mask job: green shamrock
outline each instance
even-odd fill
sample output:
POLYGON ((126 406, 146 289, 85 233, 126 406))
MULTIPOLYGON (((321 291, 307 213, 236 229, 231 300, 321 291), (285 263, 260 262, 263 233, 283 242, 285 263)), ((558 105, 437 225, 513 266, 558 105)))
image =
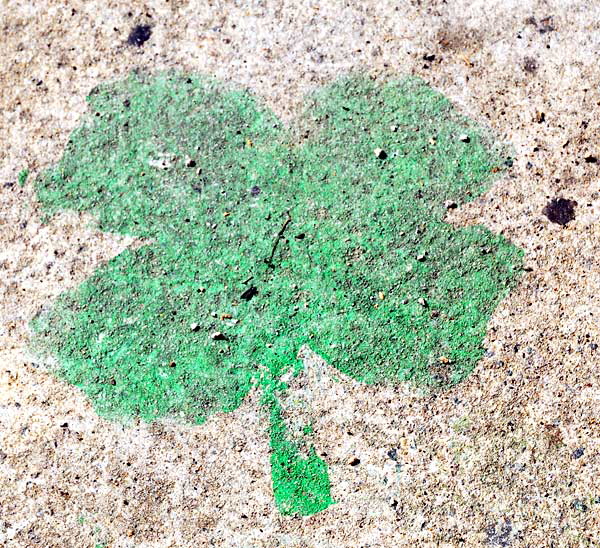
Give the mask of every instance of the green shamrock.
POLYGON ((487 321, 500 299, 515 285, 522 253, 500 236, 478 226, 457 229, 444 222, 447 207, 463 204, 483 193, 507 159, 488 134, 457 114, 447 100, 416 78, 382 84, 364 76, 349 77, 312 96, 298 122, 288 129, 245 91, 230 91, 211 79, 177 73, 133 74, 125 81, 99 87, 89 96, 90 113, 71 137, 60 163, 35 181, 38 198, 48 216, 65 209, 92 213, 100 229, 145 239, 144 246, 121 253, 75 290, 64 294, 34 321, 35 346, 58 359, 60 376, 83 390, 101 414, 114 418, 139 417, 148 421, 167 416, 201 424, 212 413, 236 410, 253 385, 259 387, 270 424, 272 477, 275 502, 282 513, 310 515, 332 504, 327 467, 310 442, 309 426, 291 436, 279 399, 286 386, 282 375, 301 370, 296 353, 305 344, 345 374, 366 383, 411 381, 433 387, 449 386, 465 378, 480 358, 487 321))

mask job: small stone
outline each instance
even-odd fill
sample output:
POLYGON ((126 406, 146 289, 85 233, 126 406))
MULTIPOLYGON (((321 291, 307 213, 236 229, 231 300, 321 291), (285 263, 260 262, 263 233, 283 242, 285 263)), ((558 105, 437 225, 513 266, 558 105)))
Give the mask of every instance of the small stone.
POLYGON ((390 131, 393 132, 397 132, 398 128, 398 126, 396 125, 391 125, 390 127, 390 131))
POLYGON ((575 510, 577 510, 581 512, 586 512, 588 511, 588 507, 584 502, 579 499, 575 499, 571 504, 571 507, 575 510))
POLYGON ((176 367, 176 362, 174 361, 169 362, 169 367, 176 367))
POLYGON ((445 202, 444 200, 444 207, 449 210, 449 209, 453 209, 457 208, 457 203, 454 201, 450 200, 446 200, 445 202))
POLYGON ((419 298, 417 302, 422 306, 425 307, 427 307, 427 301, 423 298, 419 298))
POLYGON ((461 142, 468 143, 470 142, 470 138, 469 135, 465 134, 461 134, 459 137, 459 139, 461 142))
MULTIPOLYGON (((171 163, 169 159, 163 156, 162 157, 155 159, 150 159, 147 164, 154 168, 159 169, 166 170, 170 168, 171 167, 171 163)), ((145 175, 143 172, 141 175, 145 175)))
POLYGON ((379 300, 383 300, 385 299, 385 295, 384 292, 380 291, 379 293, 378 291, 378 296, 379 300))
POLYGON ((419 254, 417 257, 417 261, 422 262, 424 262, 426 258, 426 255, 424 254, 419 254))
POLYGON ((351 466, 356 466, 361 463, 360 459, 355 456, 353 456, 349 458, 348 463, 351 466))
POLYGON ((223 333, 216 331, 218 332, 213 332, 210 336, 211 339, 220 341, 227 340, 225 335, 223 333))
POLYGON ((451 363, 451 361, 448 357, 444 356, 442 356, 437 360, 441 363, 446 365, 451 363))
POLYGON ((409 299, 408 298, 404 298, 402 301, 402 305, 403 304, 405 305, 409 303, 409 299))
POLYGON ((231 319, 232 317, 232 315, 228 313, 223 313, 225 314, 221 314, 221 320, 231 319))
POLYGON ((199 331, 200 327, 198 323, 191 323, 190 326, 190 330, 194 332, 195 332, 199 331))
POLYGON ((387 158, 387 154, 386 153, 383 149, 377 148, 375 149, 374 150, 374 154, 377 159, 382 159, 382 160, 387 158))
POLYGON ((193 159, 189 157, 186 157, 185 164, 185 166, 191 168, 196 166, 196 161, 193 159))

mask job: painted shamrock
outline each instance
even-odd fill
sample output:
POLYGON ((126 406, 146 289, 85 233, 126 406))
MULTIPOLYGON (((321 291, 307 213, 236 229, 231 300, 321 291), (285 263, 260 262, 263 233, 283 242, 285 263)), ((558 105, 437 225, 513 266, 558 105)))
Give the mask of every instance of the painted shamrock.
POLYGON ((283 418, 279 396, 287 386, 281 379, 291 368, 298 373, 297 352, 305 344, 347 375, 366 383, 412 381, 429 385, 451 385, 466 377, 481 356, 486 324, 497 303, 515 283, 522 253, 502 238, 481 227, 455 228, 444 222, 448 200, 460 205, 481 194, 506 160, 485 132, 454 112, 449 102, 416 78, 382 84, 363 76, 348 77, 311 97, 300 120, 288 129, 246 92, 228 90, 211 79, 169 72, 152 76, 134 73, 125 81, 96 88, 89 97, 91 113, 71 137, 60 163, 36 181, 38 197, 48 215, 64 209, 91 212, 101 229, 144 238, 148 244, 119 254, 76 290, 66 293, 34 322, 36 347, 57 357, 60 376, 85 391, 101 414, 112 417, 138 416, 147 421, 167 416, 201 424, 212 413, 235 410, 253 385, 258 385, 270 421, 272 478, 275 500, 282 513, 308 515, 332 503, 326 464, 310 446, 299 448, 283 418))

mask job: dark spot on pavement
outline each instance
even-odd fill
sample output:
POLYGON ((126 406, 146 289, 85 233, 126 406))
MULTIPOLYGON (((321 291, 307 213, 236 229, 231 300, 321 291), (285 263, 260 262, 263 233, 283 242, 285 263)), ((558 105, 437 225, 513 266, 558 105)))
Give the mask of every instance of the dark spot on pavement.
POLYGON ((573 450, 572 457, 574 459, 578 459, 583 456, 584 452, 584 448, 577 448, 574 452, 573 450))
POLYGON ((543 214, 552 222, 563 226, 575 219, 575 207, 578 203, 570 199, 558 198, 554 198, 543 208, 543 214))
POLYGON ((128 44, 133 45, 140 47, 147 41, 151 38, 152 30, 149 25, 136 25, 130 32, 127 41, 128 44))
POLYGON ((258 294, 258 290, 255 286, 251 286, 251 287, 247 289, 242 293, 240 297, 242 300, 249 301, 255 296, 258 294))
POLYGON ((538 21, 537 21, 535 16, 532 15, 525 20, 526 24, 534 26, 538 32, 542 34, 554 31, 555 29, 553 18, 552 16, 547 16, 538 21))
POLYGON ((490 525, 486 531, 488 545, 506 547, 511 545, 511 539, 512 525, 509 519, 495 525, 490 525))
POLYGON ((523 67, 525 71, 531 74, 533 74, 537 71, 538 67, 538 64, 535 58, 529 57, 525 57, 523 67))
POLYGON ((538 25, 537 27, 538 31, 542 34, 556 30, 554 24, 553 17, 551 16, 547 16, 540 20, 538 25))

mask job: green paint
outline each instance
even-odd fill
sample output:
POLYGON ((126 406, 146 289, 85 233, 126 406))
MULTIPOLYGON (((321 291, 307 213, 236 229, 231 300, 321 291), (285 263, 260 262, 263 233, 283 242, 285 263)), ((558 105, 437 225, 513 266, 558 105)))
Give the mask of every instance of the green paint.
POLYGON ((25 169, 21 171, 20 171, 18 175, 18 182, 19 186, 23 187, 24 186, 29 175, 29 170, 25 169))
POLYGON ((65 209, 91 212, 100 229, 149 239, 149 245, 121 253, 74 291, 66 293, 34 322, 37 348, 58 358, 60 376, 84 390, 100 414, 116 418, 138 416, 145 420, 172 417, 199 423, 215 412, 236 410, 253 384, 260 386, 270 417, 273 487, 277 505, 283 513, 307 515, 330 505, 328 470, 309 443, 299 446, 283 422, 278 396, 286 387, 278 381, 287 370, 298 371, 297 350, 305 343, 343 372, 365 383, 411 381, 430 386, 454 384, 467 376, 481 356, 486 324, 498 301, 515 285, 522 253, 502 238, 481 227, 455 229, 444 222, 446 199, 462 204, 483 193, 505 160, 503 151, 493 146, 490 136, 454 112, 448 101, 415 78, 381 85, 363 76, 344 79, 310 98, 304 115, 292 128, 283 129, 275 117, 245 92, 226 90, 214 80, 181 74, 131 75, 126 81, 97 88, 89 98, 91 113, 72 135, 60 164, 36 180, 37 195, 48 216, 65 209), (374 148, 386 150, 388 159, 375 158, 374 148), (223 332, 228 340, 212 340, 210 333, 223 332), (441 373, 439 357, 450 360, 441 373), (457 139, 467 132, 470 143, 457 139), (248 300, 251 287, 259 292, 248 300))
POLYGON ((314 428, 312 424, 307 424, 303 427, 302 432, 306 435, 308 435, 313 433, 314 432, 314 428))
POLYGON ((288 515, 298 514, 303 515, 309 515, 319 512, 334 502, 330 495, 330 485, 326 463, 316 455, 314 447, 299 447, 298 443, 290 440, 286 425, 281 415, 281 408, 275 396, 271 395, 265 401, 270 409, 271 463, 271 470, 275 502, 282 513, 288 515))

